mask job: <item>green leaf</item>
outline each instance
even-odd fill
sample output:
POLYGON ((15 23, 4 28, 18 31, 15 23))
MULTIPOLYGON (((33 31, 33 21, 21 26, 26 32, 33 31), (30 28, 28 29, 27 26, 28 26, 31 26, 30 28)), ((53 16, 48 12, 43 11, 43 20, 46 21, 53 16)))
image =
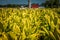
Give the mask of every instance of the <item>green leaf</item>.
POLYGON ((0 30, 1 32, 4 31, 3 25, 0 21, 0 30))
POLYGON ((53 19, 54 23, 54 25, 57 25, 57 19, 58 21, 57 17, 54 17, 54 21, 53 19))

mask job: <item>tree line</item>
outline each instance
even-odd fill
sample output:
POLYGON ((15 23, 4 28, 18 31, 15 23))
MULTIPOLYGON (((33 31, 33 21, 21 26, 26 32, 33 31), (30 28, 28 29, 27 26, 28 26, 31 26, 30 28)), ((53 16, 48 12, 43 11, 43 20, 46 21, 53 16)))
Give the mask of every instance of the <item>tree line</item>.
POLYGON ((41 4, 43 6, 51 8, 56 8, 60 7, 60 1, 58 0, 47 0, 46 2, 41 4))
MULTIPOLYGON (((50 8, 56 8, 60 7, 60 1, 58 0, 46 0, 45 2, 40 5, 43 6, 47 8, 49 7, 50 8)), ((21 5, 16 4, 18 5, 14 4, 8 4, 6 5, 0 5, 0 7, 20 7, 21 5)), ((28 4, 27 7, 31 8, 31 0, 28 0, 28 4)), ((37 1, 38 1, 39 0, 37 0, 37 1)))

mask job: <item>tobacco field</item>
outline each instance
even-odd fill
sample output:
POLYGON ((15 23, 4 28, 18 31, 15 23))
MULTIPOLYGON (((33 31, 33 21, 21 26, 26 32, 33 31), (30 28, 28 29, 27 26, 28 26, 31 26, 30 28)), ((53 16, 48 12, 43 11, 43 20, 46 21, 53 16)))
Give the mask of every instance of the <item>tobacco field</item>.
POLYGON ((54 9, 48 8, 41 8, 37 9, 39 8, 33 9, 34 8, 28 9, 29 8, 25 9, 13 8, 0 8, 0 40, 60 40, 60 8, 52 8, 54 9))

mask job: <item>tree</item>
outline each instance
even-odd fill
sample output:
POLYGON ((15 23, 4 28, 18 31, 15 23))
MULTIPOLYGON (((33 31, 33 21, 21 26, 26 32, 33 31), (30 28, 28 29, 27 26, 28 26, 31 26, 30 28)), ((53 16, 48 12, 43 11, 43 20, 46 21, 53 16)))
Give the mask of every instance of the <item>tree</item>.
POLYGON ((47 2, 43 3, 45 7, 48 7, 53 8, 54 7, 58 8, 59 4, 59 0, 47 0, 45 1, 47 2))

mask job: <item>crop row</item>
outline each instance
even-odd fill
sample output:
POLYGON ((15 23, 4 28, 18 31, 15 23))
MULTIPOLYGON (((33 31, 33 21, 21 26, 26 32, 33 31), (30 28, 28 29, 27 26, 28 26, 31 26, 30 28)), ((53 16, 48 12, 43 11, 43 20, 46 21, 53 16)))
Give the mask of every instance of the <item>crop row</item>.
POLYGON ((25 9, 11 8, 1 8, 0 11, 0 40, 60 40, 60 15, 59 17, 60 13, 59 15, 59 10, 53 9, 47 8, 49 9, 25 9))

